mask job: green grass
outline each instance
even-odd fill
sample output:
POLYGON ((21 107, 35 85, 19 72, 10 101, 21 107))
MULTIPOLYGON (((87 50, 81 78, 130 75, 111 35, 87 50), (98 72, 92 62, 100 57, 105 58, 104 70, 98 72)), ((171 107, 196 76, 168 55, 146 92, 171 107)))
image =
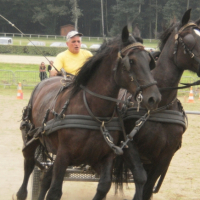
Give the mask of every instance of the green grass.
MULTIPOLYGON (((23 64, 7 63, 0 63, 0 70, 7 70, 16 71, 20 70, 31 71, 38 71, 39 69, 39 65, 33 64, 23 64)), ((189 76, 195 78, 197 78, 197 75, 194 73, 187 70, 185 71, 184 72, 183 76, 189 76)))
POLYGON ((144 44, 145 47, 149 47, 157 49, 158 45, 158 40, 152 39, 153 40, 145 39, 143 40, 144 44))
MULTIPOLYGON (((10 70, 8 71, 0 71, 0 83, 3 82, 3 84, 7 84, 11 83, 15 85, 10 86, 12 88, 16 88, 16 86, 20 81, 24 87, 30 87, 26 84, 34 86, 38 83, 40 82, 39 75, 39 65, 31 64, 16 64, 0 63, 0 70, 10 70), (11 71, 13 72, 10 72, 11 71)), ((8 87, 10 87, 9 86, 5 86, 8 87)))
MULTIPOLYGON (((16 83, 18 82, 22 82, 25 86, 26 82, 30 82, 31 84, 35 84, 35 83, 40 81, 39 78, 39 65, 33 64, 18 64, 12 63, 14 64, 8 63, 0 63, 0 70, 9 70, 13 72, 20 71, 35 71, 34 75, 33 73, 31 73, 19 72, 14 75, 16 75, 15 77, 16 83)), ((193 82, 197 80, 197 76, 196 74, 189 71, 185 71, 180 82, 187 83, 189 83, 193 82)), ((179 95, 183 95, 185 94, 182 94, 182 90, 179 90, 179 95)), ((190 89, 186 89, 183 91, 187 91, 190 89)), ((194 89, 197 89, 197 87, 194 87, 194 89)), ((3 80, 2 77, 1 79, 3 80)), ((2 73, 4 73, 3 71, 2 73)))

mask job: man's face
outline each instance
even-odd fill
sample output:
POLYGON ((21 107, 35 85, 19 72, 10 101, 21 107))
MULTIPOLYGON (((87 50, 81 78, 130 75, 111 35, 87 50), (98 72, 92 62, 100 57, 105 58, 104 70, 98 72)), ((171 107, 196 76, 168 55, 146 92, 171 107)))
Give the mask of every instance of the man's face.
POLYGON ((68 47, 69 51, 75 54, 79 53, 81 45, 81 37, 77 36, 75 36, 72 38, 67 42, 66 43, 68 47))

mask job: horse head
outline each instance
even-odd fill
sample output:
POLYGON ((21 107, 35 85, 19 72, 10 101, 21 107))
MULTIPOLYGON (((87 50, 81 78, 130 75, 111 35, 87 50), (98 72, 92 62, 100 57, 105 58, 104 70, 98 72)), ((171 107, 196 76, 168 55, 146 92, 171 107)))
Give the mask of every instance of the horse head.
POLYGON ((116 65, 114 69, 115 73, 114 72, 114 77, 117 84, 122 88, 126 89, 137 98, 138 95, 142 96, 143 100, 142 100, 141 104, 149 110, 156 109, 161 99, 161 96, 156 85, 156 83, 152 76, 151 71, 155 66, 154 60, 150 54, 145 50, 143 45, 134 38, 134 36, 129 34, 127 27, 124 27, 122 31, 121 38, 121 43, 119 51, 116 65))
POLYGON ((174 60, 177 67, 183 70, 190 70, 196 73, 200 78, 200 27, 199 29, 200 20, 193 22, 190 21, 190 17, 191 9, 190 9, 185 12, 179 25, 179 27, 174 28, 174 60))

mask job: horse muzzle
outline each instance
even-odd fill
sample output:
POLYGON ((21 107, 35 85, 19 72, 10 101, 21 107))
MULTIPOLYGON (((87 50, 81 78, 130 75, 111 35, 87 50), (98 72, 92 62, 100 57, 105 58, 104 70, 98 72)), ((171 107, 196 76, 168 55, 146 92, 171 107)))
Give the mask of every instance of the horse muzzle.
POLYGON ((199 78, 200 76, 200 62, 199 64, 197 74, 199 78))

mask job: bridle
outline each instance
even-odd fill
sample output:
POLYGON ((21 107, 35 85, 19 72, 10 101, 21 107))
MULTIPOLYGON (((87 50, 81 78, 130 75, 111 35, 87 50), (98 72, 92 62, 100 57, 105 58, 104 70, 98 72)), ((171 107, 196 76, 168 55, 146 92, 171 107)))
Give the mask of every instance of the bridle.
MULTIPOLYGON (((174 57, 174 64, 178 67, 176 68, 180 68, 178 64, 177 60, 178 44, 180 43, 182 46, 184 50, 184 54, 189 54, 190 58, 195 60, 198 64, 199 62, 199 68, 197 74, 199 77, 200 75, 200 60, 198 60, 198 56, 193 53, 192 51, 194 48, 195 44, 192 49, 189 49, 185 43, 184 43, 183 39, 180 35, 186 28, 191 27, 199 29, 199 27, 194 23, 189 23, 184 26, 178 31, 176 30, 175 38, 174 53, 173 51, 174 57)), ((169 90, 174 90, 188 88, 192 86, 199 85, 200 85, 200 81, 196 81, 196 82, 188 84, 186 83, 180 83, 185 86, 177 87, 171 87, 161 88, 158 90, 162 91, 169 90)))
MULTIPOLYGON (((135 100, 138 95, 141 97, 139 98, 143 98, 142 95, 142 91, 147 88, 153 85, 157 84, 157 82, 155 81, 151 83, 144 85, 140 85, 134 72, 131 72, 131 67, 130 67, 133 62, 133 60, 128 57, 130 53, 137 49, 141 50, 142 51, 146 51, 141 43, 137 42, 132 44, 131 44, 125 47, 121 50, 118 53, 118 55, 116 65, 114 69, 113 68, 114 74, 114 79, 117 84, 117 77, 116 79, 117 74, 117 70, 120 63, 122 62, 123 66, 122 69, 128 73, 130 78, 130 82, 134 82, 136 84, 137 88, 135 94, 135 100)), ((150 63, 153 61, 154 62, 153 58, 152 58, 150 54, 149 54, 151 58, 152 59, 150 63)), ((155 66, 151 67, 150 65, 150 69, 152 70, 155 66)))
POLYGON ((183 26, 178 32, 176 28, 175 32, 176 30, 175 38, 174 53, 173 51, 174 57, 174 61, 176 66, 179 68, 179 66, 177 60, 178 44, 180 43, 184 50, 184 54, 189 54, 190 58, 195 60, 198 64, 199 62, 199 68, 197 74, 199 77, 200 75, 200 60, 196 57, 199 57, 192 52, 192 51, 194 47, 191 49, 188 48, 186 44, 185 44, 183 39, 180 35, 186 28, 190 27, 198 29, 200 28, 196 25, 198 24, 193 23, 189 23, 184 26, 183 26))

